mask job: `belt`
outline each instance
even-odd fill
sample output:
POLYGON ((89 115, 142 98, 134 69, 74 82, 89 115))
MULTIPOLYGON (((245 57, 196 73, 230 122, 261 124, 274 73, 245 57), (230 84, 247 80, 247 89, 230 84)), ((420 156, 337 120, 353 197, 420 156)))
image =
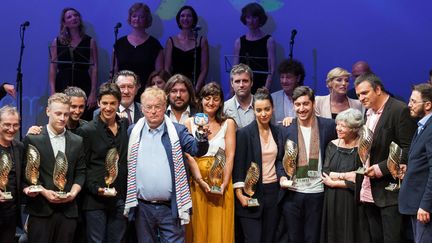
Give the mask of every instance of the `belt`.
POLYGON ((163 205, 171 206, 171 201, 155 200, 149 200, 139 199, 137 200, 145 204, 163 205))

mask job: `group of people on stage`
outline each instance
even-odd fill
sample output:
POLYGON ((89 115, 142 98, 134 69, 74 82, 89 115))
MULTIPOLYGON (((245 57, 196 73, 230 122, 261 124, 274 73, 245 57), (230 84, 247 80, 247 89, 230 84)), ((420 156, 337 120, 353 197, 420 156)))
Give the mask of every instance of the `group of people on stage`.
MULTIPOLYGON (((208 44, 206 38, 193 35, 198 20, 196 11, 190 6, 183 6, 175 17, 181 32, 167 41, 165 49, 145 31, 153 23, 148 5, 136 2, 129 10, 128 22, 132 27, 132 33, 118 40, 114 48, 114 68, 111 80, 97 88, 97 50, 95 41, 84 33, 81 16, 77 10, 68 7, 62 12, 60 34, 52 43, 49 81, 51 90, 46 109, 49 124, 31 127, 21 143, 15 138, 20 126, 17 108, 7 105, 0 109, 0 242, 14 242, 17 226, 24 225, 28 242, 309 242, 432 242, 432 226, 429 215, 432 210, 432 84, 424 83, 413 86, 408 105, 388 93, 381 80, 363 60, 355 63, 350 72, 338 66, 328 72, 326 83, 330 94, 317 97, 312 89, 304 85, 305 71, 302 62, 293 59, 283 60, 276 69, 273 38, 260 30, 267 18, 261 6, 255 3, 247 4, 242 11, 241 21, 250 31, 235 42, 237 59, 230 72, 230 84, 234 95, 226 101, 220 85, 216 82, 205 83, 208 66, 208 44), (278 72, 281 90, 270 94, 269 90, 274 72, 278 72), (26 220, 21 220, 21 205, 25 205, 26 220), (395 145, 399 154, 398 160, 391 156, 395 145), (247 58, 267 57, 265 63, 247 58), (387 160, 396 161, 397 174, 387 160), (350 80, 354 80, 354 89, 348 89, 350 80), (365 139, 366 130, 370 132, 369 140, 365 139)), ((12 85, 3 84, 4 94, 16 94, 12 85)))

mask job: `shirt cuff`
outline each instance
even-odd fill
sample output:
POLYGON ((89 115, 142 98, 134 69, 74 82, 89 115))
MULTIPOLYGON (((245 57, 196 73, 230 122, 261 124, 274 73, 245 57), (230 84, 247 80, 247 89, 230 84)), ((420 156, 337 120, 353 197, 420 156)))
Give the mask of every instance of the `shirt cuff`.
POLYGON ((234 189, 239 188, 243 188, 245 184, 244 182, 237 182, 233 184, 234 189))
POLYGON ((381 178, 383 176, 382 172, 377 164, 376 164, 372 166, 374 170, 376 178, 381 178))

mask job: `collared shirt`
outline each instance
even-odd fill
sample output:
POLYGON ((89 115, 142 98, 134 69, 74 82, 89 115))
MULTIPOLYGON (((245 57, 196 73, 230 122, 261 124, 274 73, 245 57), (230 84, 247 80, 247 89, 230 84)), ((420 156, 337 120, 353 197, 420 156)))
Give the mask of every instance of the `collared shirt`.
POLYGON ((253 100, 254 102, 253 96, 250 103, 246 110, 243 109, 238 101, 238 100, 237 96, 233 96, 235 97, 234 100, 237 111, 236 109, 237 114, 236 118, 237 117, 236 121, 239 129, 240 128, 241 128, 248 125, 249 124, 253 121, 255 120, 255 116, 253 108, 253 100))
POLYGON ((190 117, 190 106, 188 105, 186 109, 181 115, 180 119, 178 121, 173 111, 172 110, 171 105, 169 105, 167 109, 167 113, 168 113, 171 120, 176 123, 183 124, 186 120, 186 119, 190 117))
MULTIPOLYGON (((296 114, 294 110, 294 105, 292 99, 291 99, 287 96, 285 92, 283 92, 283 101, 284 117, 296 117, 296 114)), ((277 105, 276 103, 275 105, 277 105)))
POLYGON ((122 116, 128 118, 127 114, 126 109, 129 109, 132 122, 133 124, 134 122, 135 105, 134 103, 130 103, 132 104, 128 107, 127 108, 120 104, 119 109, 120 114, 124 115, 122 116))
POLYGON ((59 150, 60 151, 64 153, 65 153, 65 136, 66 128, 62 133, 58 134, 54 134, 56 133, 52 131, 50 126, 48 125, 47 124, 47 129, 49 136, 52 148, 54 153, 54 156, 55 158, 59 150))
MULTIPOLYGON (((377 124, 381 116, 384 109, 385 105, 388 101, 390 96, 389 95, 384 103, 377 111, 373 111, 372 109, 368 109, 367 113, 365 114, 367 115, 366 126, 373 132, 374 132, 377 124)), ((374 203, 374 201, 371 188, 370 178, 366 176, 364 176, 364 177, 361 188, 360 195, 360 201, 363 202, 367 202, 374 203)), ((382 177, 382 173, 378 165, 377 166, 376 164, 372 166, 375 172, 377 178, 382 177)), ((370 156, 369 159, 365 162, 365 166, 368 167, 370 166, 370 156)))
POLYGON ((430 114, 429 114, 425 116, 421 119, 418 121, 417 126, 418 124, 417 134, 418 134, 423 130, 425 125, 432 115, 432 113, 430 114))
POLYGON ((165 121, 160 126, 155 129, 150 129, 147 123, 145 124, 143 129, 141 132, 141 136, 138 153, 137 162, 136 182, 137 184, 138 198, 150 201, 157 200, 167 201, 171 199, 172 187, 172 180, 171 171, 166 151, 162 143, 162 136, 165 131, 165 121))

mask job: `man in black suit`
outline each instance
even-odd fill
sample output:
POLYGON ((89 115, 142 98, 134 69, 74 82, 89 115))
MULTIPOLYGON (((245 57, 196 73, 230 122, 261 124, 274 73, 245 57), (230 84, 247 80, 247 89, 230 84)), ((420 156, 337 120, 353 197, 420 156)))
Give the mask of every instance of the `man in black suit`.
POLYGON ((360 198, 368 223, 372 242, 404 242, 402 217, 398 210, 398 192, 385 190, 389 183, 394 181, 386 165, 391 142, 394 142, 402 148, 403 153, 401 163, 406 164, 408 151, 416 126, 414 119, 410 118, 408 106, 402 102, 391 97, 386 91, 381 80, 375 74, 365 74, 358 77, 355 82, 355 89, 361 103, 368 109, 366 113, 366 124, 373 133, 373 140, 369 160, 365 162, 367 168, 361 185, 360 198))
MULTIPOLYGON (((42 192, 33 192, 29 190, 29 184, 27 180, 23 181, 24 187, 23 192, 28 196, 27 201, 26 210, 29 214, 28 227, 28 236, 29 242, 74 242, 74 235, 77 222, 78 210, 75 198, 80 191, 85 181, 85 164, 83 154, 82 138, 65 129, 70 113, 70 99, 67 95, 59 93, 55 93, 48 100, 48 105, 46 110, 49 120, 47 126, 42 129, 41 134, 37 135, 27 135, 24 139, 24 147, 27 151, 30 144, 36 147, 40 154, 40 162, 38 183, 42 188, 42 192), (55 184, 53 180, 54 169, 56 162, 56 157, 60 151, 66 155, 67 161, 66 183, 64 189, 66 193, 65 197, 61 197, 59 193, 60 189, 55 184)), ((24 160, 24 169, 28 161, 24 160)))
POLYGON ((297 165, 295 178, 289 178, 284 169, 281 160, 277 165, 277 172, 281 187, 288 189, 282 191, 279 201, 282 207, 282 211, 287 227, 289 242, 309 242, 307 243, 319 242, 321 225, 321 217, 323 205, 324 193, 324 188, 321 177, 321 172, 325 157, 325 148, 330 141, 336 138, 336 126, 334 120, 315 116, 315 95, 311 88, 304 86, 299 86, 293 92, 293 96, 294 108, 297 116, 289 127, 283 129, 283 138, 284 144, 288 138, 298 145, 299 151, 296 164, 297 165), (295 181, 292 185, 288 185, 288 179, 295 181))
POLYGON ((14 139, 15 136, 19 129, 19 114, 15 107, 5 106, 0 109, 0 151, 9 155, 12 160, 12 166, 7 176, 8 180, 6 187, 6 191, 11 193, 12 199, 7 200, 3 191, 0 190, 0 242, 13 242, 15 237, 16 227, 20 221, 20 214, 21 188, 21 168, 23 149, 22 143, 14 139))
POLYGON ((414 235, 415 242, 432 242, 432 224, 430 220, 432 209, 432 124, 432 84, 424 83, 414 86, 408 105, 410 111, 410 115, 415 118, 419 118, 418 127, 411 144, 408 156, 408 168, 403 180, 399 194, 399 209, 400 213, 410 216, 414 235))

